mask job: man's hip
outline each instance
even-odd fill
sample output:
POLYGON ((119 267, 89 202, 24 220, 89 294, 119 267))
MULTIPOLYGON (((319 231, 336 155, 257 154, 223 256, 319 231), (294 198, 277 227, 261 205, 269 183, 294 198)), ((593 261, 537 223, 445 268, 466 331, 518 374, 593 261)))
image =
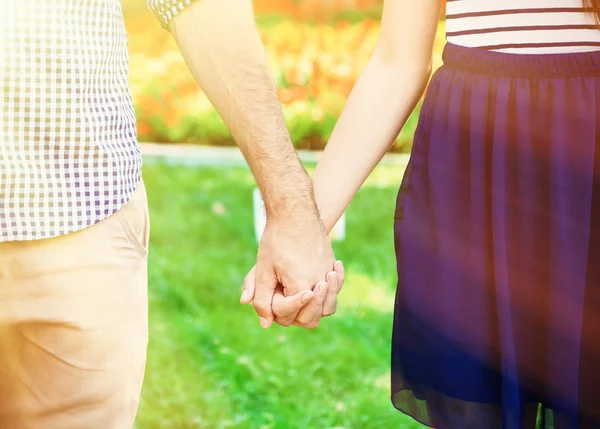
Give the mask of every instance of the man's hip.
POLYGON ((147 319, 147 259, 149 236, 148 206, 144 186, 141 182, 128 204, 116 214, 93 226, 79 232, 45 240, 0 243, 0 427, 15 429, 77 429, 81 428, 124 429, 132 427, 139 400, 145 364, 148 336, 147 319))

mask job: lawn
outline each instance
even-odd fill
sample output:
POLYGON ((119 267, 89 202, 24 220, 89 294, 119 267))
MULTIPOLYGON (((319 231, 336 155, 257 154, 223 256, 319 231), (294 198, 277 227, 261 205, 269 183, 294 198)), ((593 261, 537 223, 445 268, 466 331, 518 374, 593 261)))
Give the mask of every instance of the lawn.
POLYGON ((296 328, 261 330, 252 309, 238 304, 241 281, 255 260, 256 245, 254 237, 251 193, 255 182, 246 168, 185 168, 146 163, 145 174, 152 215, 150 274, 151 337, 146 379, 137 425, 138 429, 234 428, 251 429, 370 429, 393 428, 414 429, 422 427, 392 408, 389 399, 389 354, 395 279, 392 222, 395 197, 403 172, 402 167, 387 166, 378 168, 369 179, 347 212, 347 236, 345 241, 335 244, 336 255, 344 261, 348 273, 346 285, 339 298, 338 314, 325 320, 317 331, 305 331, 296 328))

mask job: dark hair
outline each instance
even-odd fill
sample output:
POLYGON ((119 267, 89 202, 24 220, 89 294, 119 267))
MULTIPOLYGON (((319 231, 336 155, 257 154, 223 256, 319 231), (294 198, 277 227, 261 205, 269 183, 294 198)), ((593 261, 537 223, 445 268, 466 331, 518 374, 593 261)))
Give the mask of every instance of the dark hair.
POLYGON ((596 19, 596 21, 600 26, 600 0, 583 0, 583 6, 594 14, 596 19))

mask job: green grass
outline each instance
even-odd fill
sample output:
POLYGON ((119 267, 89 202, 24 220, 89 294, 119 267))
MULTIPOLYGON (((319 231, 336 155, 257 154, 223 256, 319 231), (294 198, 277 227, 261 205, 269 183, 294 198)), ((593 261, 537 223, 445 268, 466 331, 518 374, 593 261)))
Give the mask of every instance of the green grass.
POLYGON ((335 244, 336 255, 344 261, 348 272, 347 281, 339 299, 338 315, 324 320, 320 329, 313 331, 277 327, 267 331, 261 330, 253 310, 238 303, 241 283, 247 271, 254 264, 256 249, 253 226, 251 192, 255 184, 249 170, 242 168, 192 168, 145 165, 145 175, 152 215, 152 232, 150 262, 150 308, 151 338, 145 384, 137 424, 140 429, 232 428, 255 429, 339 429, 422 428, 409 418, 394 410, 389 401, 389 355, 393 300, 396 275, 393 249, 392 222, 395 197, 403 172, 401 167, 381 167, 373 174, 350 207, 347 216, 347 236, 345 241, 335 244))
MULTIPOLYGON (((349 8, 340 12, 327 14, 323 18, 324 22, 331 24, 336 24, 341 21, 352 23, 356 23, 368 19, 381 19, 382 11, 382 6, 376 6, 369 9, 363 9, 357 10, 349 8)), ((260 14, 256 16, 256 21, 258 25, 265 27, 279 22, 284 19, 299 19, 283 13, 269 13, 267 14, 260 14)), ((320 23, 321 21, 309 18, 300 19, 303 23, 320 23)))

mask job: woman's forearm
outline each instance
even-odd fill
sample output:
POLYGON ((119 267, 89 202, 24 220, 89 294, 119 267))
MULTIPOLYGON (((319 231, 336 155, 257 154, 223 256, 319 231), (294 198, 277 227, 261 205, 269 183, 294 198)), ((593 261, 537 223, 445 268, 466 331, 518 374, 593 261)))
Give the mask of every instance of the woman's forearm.
POLYGON ((326 229, 331 230, 347 207, 355 194, 393 143, 422 95, 430 74, 430 66, 406 62, 405 66, 393 63, 385 63, 374 56, 355 86, 339 119, 313 176, 316 201, 326 229))

